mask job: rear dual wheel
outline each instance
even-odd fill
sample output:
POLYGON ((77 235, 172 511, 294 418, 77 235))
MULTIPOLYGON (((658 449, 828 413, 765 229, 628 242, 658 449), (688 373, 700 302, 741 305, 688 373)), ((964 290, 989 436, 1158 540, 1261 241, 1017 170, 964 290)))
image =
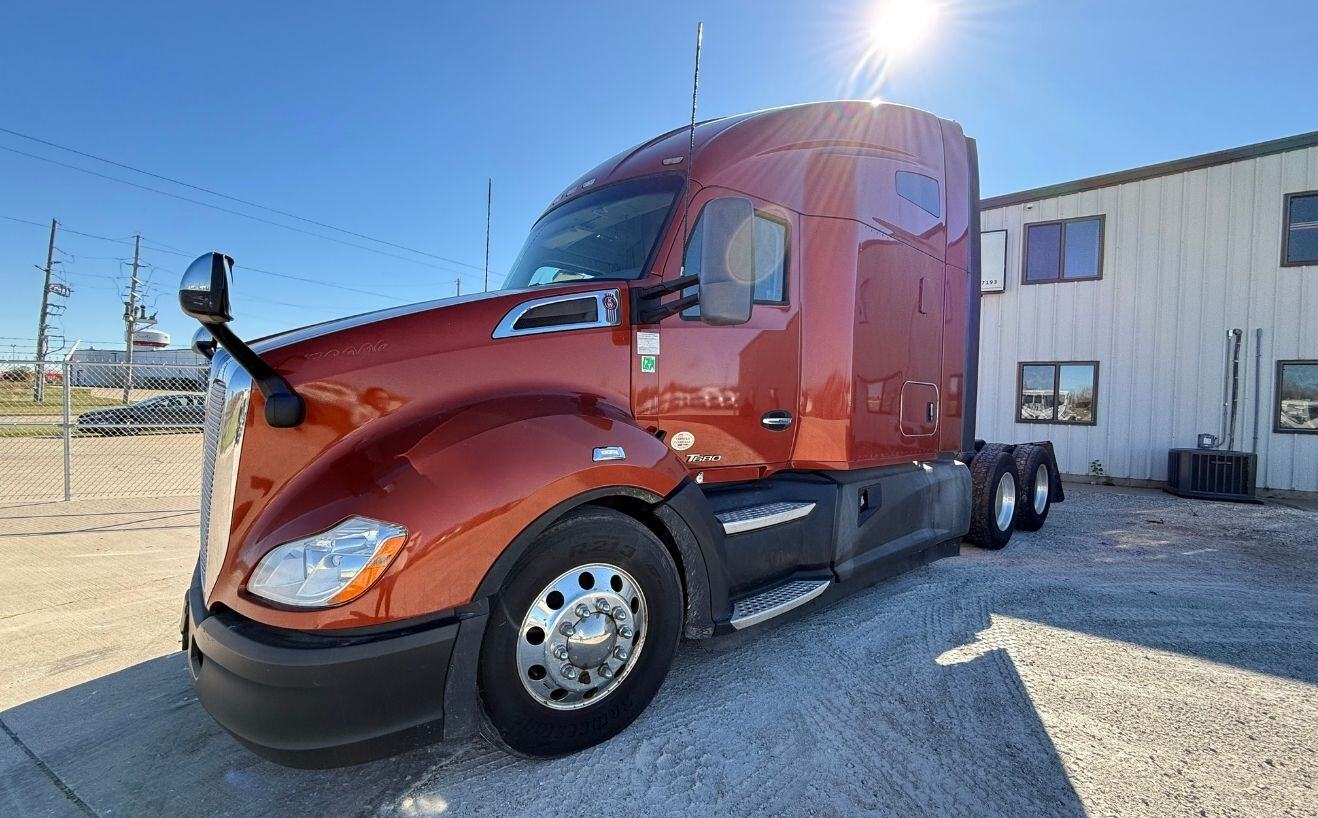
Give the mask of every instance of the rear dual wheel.
POLYGON ((1019 480, 1015 461, 1005 447, 990 443, 976 453, 970 464, 972 487, 971 525, 966 539, 980 547, 996 550, 1006 546, 1015 530, 1019 480))
POLYGON ((632 518, 610 509, 594 508, 573 512, 540 535, 508 576, 492 610, 482 646, 478 677, 488 738, 525 756, 548 757, 569 754, 606 740, 627 727, 653 699, 667 673, 681 633, 683 598, 679 574, 665 546, 650 530, 632 518))
POLYGON ((1027 531, 1039 530, 1044 525, 1052 503, 1052 485, 1057 473, 1056 461, 1048 447, 1029 444, 1016 446, 1013 457, 1019 479, 1018 504, 1016 512, 1016 528, 1027 531))

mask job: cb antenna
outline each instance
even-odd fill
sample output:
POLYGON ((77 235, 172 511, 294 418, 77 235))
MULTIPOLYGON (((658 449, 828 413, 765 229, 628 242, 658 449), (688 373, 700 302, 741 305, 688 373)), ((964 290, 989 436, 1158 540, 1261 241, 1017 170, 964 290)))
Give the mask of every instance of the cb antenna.
POLYGON ((682 220, 683 248, 685 248, 686 241, 689 237, 687 220, 692 192, 691 186, 693 181, 692 163, 694 151, 695 135, 695 130, 697 122, 697 108, 701 52, 703 36, 703 21, 698 21, 697 25, 691 110, 689 134, 688 153, 686 159, 688 182, 682 220))

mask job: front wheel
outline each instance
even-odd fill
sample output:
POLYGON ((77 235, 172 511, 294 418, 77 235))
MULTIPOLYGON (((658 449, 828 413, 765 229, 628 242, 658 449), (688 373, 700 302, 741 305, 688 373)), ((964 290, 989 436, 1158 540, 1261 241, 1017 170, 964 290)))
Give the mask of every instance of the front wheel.
POLYGON ((627 727, 653 699, 666 675, 682 631, 683 596, 677 569, 662 542, 640 522, 616 511, 595 508, 573 512, 540 535, 508 577, 493 606, 480 654, 479 685, 486 718, 486 735, 512 751, 535 758, 569 754, 607 740, 627 727))

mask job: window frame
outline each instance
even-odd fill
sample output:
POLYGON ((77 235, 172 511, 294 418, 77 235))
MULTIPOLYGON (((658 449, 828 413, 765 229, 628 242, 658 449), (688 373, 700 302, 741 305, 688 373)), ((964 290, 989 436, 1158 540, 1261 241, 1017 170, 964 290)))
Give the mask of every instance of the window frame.
POLYGON ((1273 432, 1280 434, 1294 434, 1307 435, 1318 434, 1318 429, 1302 429, 1283 427, 1281 423, 1281 408, 1282 376, 1284 365, 1307 365, 1318 366, 1318 359, 1290 359, 1276 361, 1275 374, 1273 416, 1273 432))
POLYGON ((1023 231, 1022 264, 1020 278, 1022 285, 1043 285, 1065 283, 1077 283, 1099 281, 1103 279, 1104 275, 1106 232, 1106 214, 1096 214, 1084 216, 1025 223, 1022 225, 1023 231), (1066 225, 1070 223, 1097 220, 1099 224, 1098 237, 1097 276, 1066 278, 1065 271, 1066 241, 1066 225), (1058 260, 1058 277, 1054 279, 1029 280, 1028 275, 1031 226, 1060 225, 1058 260))
MULTIPOLYGON (((753 212, 755 218, 762 218, 784 227, 783 269, 782 282, 782 296, 780 300, 753 299, 753 307, 759 305, 782 307, 787 307, 791 305, 790 290, 790 281, 792 250, 792 225, 790 219, 782 217, 777 214, 755 207, 753 212)), ((680 259, 684 261, 697 225, 707 202, 701 205, 701 210, 692 224, 692 228, 683 243, 680 259)), ((677 315, 684 321, 701 321, 700 314, 689 315, 686 309, 677 315)))
POLYGON ((1289 242, 1291 231, 1291 224, 1290 220, 1292 200, 1297 197, 1318 196, 1318 190, 1292 192, 1284 194, 1281 218, 1282 227, 1280 267, 1293 267, 1318 266, 1318 258, 1307 261, 1289 261, 1289 242))
POLYGON ((1054 360, 1050 361, 1022 361, 1018 363, 1015 403, 1015 422, 1020 423, 1073 426, 1096 426, 1098 421, 1100 381, 1100 362, 1096 360, 1054 360), (1060 387, 1060 370, 1061 366, 1092 366, 1094 374, 1092 404, 1092 419, 1088 421, 1061 420, 1057 418, 1058 394, 1060 387), (1050 366, 1054 367, 1053 408, 1054 417, 1050 419, 1027 419, 1022 416, 1024 383, 1023 384, 1024 369, 1028 366, 1050 366))

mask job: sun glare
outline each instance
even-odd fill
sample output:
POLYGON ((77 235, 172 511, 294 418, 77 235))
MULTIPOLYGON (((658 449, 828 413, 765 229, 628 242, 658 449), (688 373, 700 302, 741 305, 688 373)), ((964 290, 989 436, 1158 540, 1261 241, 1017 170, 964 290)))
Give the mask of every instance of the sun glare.
POLYGON ((876 12, 872 26, 873 43, 881 56, 889 58, 901 56, 919 45, 932 27, 937 17, 937 9, 934 0, 882 0, 876 12))

